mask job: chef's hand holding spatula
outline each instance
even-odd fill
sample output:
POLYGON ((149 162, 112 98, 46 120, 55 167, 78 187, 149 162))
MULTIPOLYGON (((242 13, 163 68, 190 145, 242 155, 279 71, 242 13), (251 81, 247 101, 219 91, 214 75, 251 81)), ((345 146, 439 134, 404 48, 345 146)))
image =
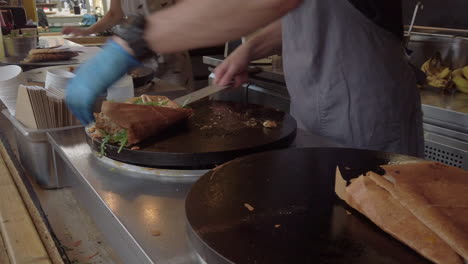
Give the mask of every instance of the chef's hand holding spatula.
POLYGON ((215 77, 215 84, 222 86, 225 86, 229 84, 233 87, 238 87, 248 82, 249 74, 253 74, 257 73, 261 71, 261 69, 257 67, 249 67, 250 62, 256 59, 262 59, 263 53, 255 48, 258 45, 252 45, 252 42, 247 41, 233 51, 221 64, 216 67, 214 71, 215 77))

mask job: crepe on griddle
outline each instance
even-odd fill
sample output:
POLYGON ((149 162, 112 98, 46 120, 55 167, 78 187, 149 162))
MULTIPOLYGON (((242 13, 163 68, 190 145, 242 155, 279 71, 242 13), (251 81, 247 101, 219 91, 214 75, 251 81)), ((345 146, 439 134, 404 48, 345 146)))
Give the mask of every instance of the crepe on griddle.
POLYGON ((79 55, 79 53, 77 52, 66 49, 32 49, 24 60, 24 62, 43 62, 60 61, 69 60, 79 55))
MULTIPOLYGON (((468 242, 467 224, 468 220, 468 173, 460 169, 434 162, 415 163, 381 166, 387 172, 383 176, 370 172, 353 179, 348 187, 337 188, 336 191, 339 197, 344 200, 351 206, 366 216, 378 226, 391 235, 409 246, 427 258, 436 263, 463 263, 464 251, 468 242)), ((344 181, 337 169, 337 182, 344 181)), ((344 186, 345 182, 338 185, 344 186)))
POLYGON ((382 177, 376 174, 371 175, 373 180, 380 186, 392 194, 392 196, 399 200, 402 205, 433 231, 456 251, 460 255, 468 261, 468 172, 458 168, 435 162, 423 162, 414 164, 400 165, 391 165, 381 166, 387 173, 382 177))
POLYGON ((182 108, 166 97, 162 96, 151 96, 143 95, 140 97, 133 98, 124 103, 117 103, 109 101, 104 101, 101 108, 101 113, 94 113, 96 120, 95 127, 92 129, 93 137, 103 138, 110 135, 108 141, 118 143, 122 145, 129 146, 136 144, 148 138, 156 135, 167 128, 188 118, 192 113, 191 109, 182 108))

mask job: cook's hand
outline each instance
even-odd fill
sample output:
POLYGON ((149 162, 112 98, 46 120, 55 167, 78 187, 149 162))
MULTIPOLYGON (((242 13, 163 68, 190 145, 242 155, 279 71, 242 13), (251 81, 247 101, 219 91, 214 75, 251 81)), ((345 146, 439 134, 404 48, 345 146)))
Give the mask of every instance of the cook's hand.
POLYGON ((245 45, 239 47, 232 53, 214 70, 215 76, 215 84, 222 86, 228 85, 234 79, 234 87, 238 87, 248 81, 248 66, 251 60, 249 51, 245 45))
POLYGON ((86 30, 81 28, 75 27, 65 27, 64 29, 63 27, 62 34, 66 35, 71 34, 72 34, 76 36, 84 36, 89 35, 86 30))
POLYGON ((66 102, 69 108, 73 113, 83 124, 87 124, 93 121, 92 109, 97 97, 105 92, 111 85, 117 81, 127 72, 141 63, 121 46, 115 42, 111 40, 107 44, 97 55, 79 67, 74 78, 68 83, 66 91, 66 102))

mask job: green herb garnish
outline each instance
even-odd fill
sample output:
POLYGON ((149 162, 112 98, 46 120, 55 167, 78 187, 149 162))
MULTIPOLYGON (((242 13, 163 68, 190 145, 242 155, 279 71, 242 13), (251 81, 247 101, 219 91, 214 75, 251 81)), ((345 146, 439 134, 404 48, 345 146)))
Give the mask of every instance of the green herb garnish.
POLYGON ((120 153, 127 143, 128 141, 128 135, 127 130, 123 129, 114 135, 107 134, 106 132, 101 130, 101 134, 106 135, 102 137, 100 148, 100 157, 105 156, 106 144, 110 142, 113 143, 117 143, 119 144, 119 148, 117 152, 118 153, 120 153))
POLYGON ((101 141, 100 150, 99 156, 101 157, 105 156, 105 154, 106 144, 111 140, 111 136, 109 135, 105 135, 102 139, 101 141))
POLYGON ((105 136, 109 134, 104 130, 103 129, 99 129, 100 134, 105 136))
POLYGON ((113 136, 112 140, 119 143, 119 150, 116 152, 120 153, 124 146, 127 144, 128 140, 128 134, 126 129, 119 131, 118 133, 113 136))
POLYGON ((143 104, 143 101, 141 97, 139 98, 135 101, 132 103, 137 104, 141 104, 139 105, 143 104))
POLYGON ((138 98, 135 102, 134 100, 134 104, 143 105, 158 106, 162 106, 166 105, 169 101, 168 100, 164 100, 155 102, 151 101, 152 102, 143 102, 142 98, 138 98))
POLYGON ((163 106, 167 104, 169 102, 166 100, 162 101, 154 102, 150 102, 144 103, 144 105, 159 106, 163 106))

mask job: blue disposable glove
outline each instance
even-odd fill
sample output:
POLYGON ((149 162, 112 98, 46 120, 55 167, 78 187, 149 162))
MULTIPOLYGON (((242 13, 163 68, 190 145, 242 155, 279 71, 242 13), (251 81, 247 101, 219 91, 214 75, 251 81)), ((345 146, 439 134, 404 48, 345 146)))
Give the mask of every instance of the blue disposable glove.
POLYGON ((108 88, 122 77, 126 73, 131 69, 141 64, 137 59, 130 54, 114 41, 109 41, 102 51, 79 67, 74 78, 68 83, 66 91, 66 102, 69 108, 76 117, 85 125, 95 120, 92 113, 93 106, 98 96, 105 92, 108 88))

